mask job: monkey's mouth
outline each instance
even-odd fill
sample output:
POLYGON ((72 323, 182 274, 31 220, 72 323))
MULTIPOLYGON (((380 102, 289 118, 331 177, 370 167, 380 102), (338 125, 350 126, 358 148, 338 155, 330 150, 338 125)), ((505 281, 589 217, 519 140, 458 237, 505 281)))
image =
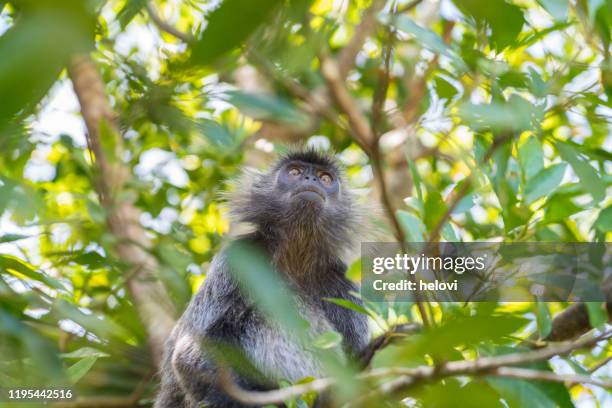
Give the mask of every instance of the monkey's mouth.
POLYGON ((296 189, 292 194, 292 197, 295 197, 299 196, 307 200, 314 201, 324 201, 327 199, 321 189, 314 186, 305 186, 296 189))

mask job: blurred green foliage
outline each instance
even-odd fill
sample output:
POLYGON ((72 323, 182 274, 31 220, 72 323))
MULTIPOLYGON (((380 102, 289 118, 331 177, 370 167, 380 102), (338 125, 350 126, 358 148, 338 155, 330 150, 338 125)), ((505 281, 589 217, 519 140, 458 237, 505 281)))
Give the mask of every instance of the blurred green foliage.
MULTIPOLYGON (((149 405, 158 385, 145 331, 126 287, 125 263, 113 251, 115 240, 105 224, 106 212, 94 191, 92 162, 81 129, 51 131, 41 125, 53 109, 67 109, 56 96, 72 89, 64 69, 72 54, 90 51, 100 71, 125 139, 125 162, 134 175, 128 182, 160 266, 158 274, 180 312, 205 278, 206 268, 230 227, 221 195, 243 165, 262 167, 281 146, 316 135, 309 142, 333 148, 346 166, 352 187, 368 193, 374 186, 369 158, 353 143, 345 116, 330 103, 319 68, 321 54, 338 57, 358 34, 370 1, 286 0, 223 0, 219 6, 203 0, 150 2, 165 22, 195 39, 188 44, 158 28, 142 0, 17 0, 0 2, 0 323, 0 386, 75 385, 80 396, 126 396, 138 389, 138 402, 149 405), (312 98, 328 103, 321 110, 312 107, 312 98)), ((424 1, 416 5, 396 0, 377 8, 374 24, 346 78, 347 88, 367 115, 384 73, 384 48, 391 45, 387 97, 380 129, 383 160, 399 222, 410 241, 426 241, 464 185, 469 185, 440 232, 444 240, 567 241, 608 241, 612 235, 610 153, 612 78, 610 47, 612 1, 500 0, 424 1), (487 153, 500 137, 509 137, 488 158, 487 153)), ((374 367, 407 366, 516 351, 521 339, 537 329, 542 336, 550 330, 551 315, 568 305, 535 303, 518 304, 429 305, 438 326, 378 353, 374 367)), ((574 406, 589 400, 595 406, 610 405, 610 396, 595 387, 555 385, 511 379, 457 378, 417 388, 410 397, 423 406, 456 407, 459 400, 467 406, 574 406)), ((379 331, 395 323, 419 320, 413 304, 367 304, 365 308, 344 304, 369 315, 379 331)), ((557 359, 555 367, 582 374, 611 355, 609 347, 557 359)), ((337 333, 327 333, 314 344, 325 351, 338 345, 337 333)), ((600 328, 605 320, 600 303, 588 305, 591 321, 600 328)), ((270 312, 284 311, 279 299, 268 299, 270 312)), ((253 282, 254 292, 264 293, 266 280, 253 282)), ((348 395, 364 388, 348 382, 348 395)), ((333 372, 350 380, 352 370, 333 372)), ((304 406, 313 396, 289 404, 304 406)), ((550 371, 549 363, 535 368, 550 371)))

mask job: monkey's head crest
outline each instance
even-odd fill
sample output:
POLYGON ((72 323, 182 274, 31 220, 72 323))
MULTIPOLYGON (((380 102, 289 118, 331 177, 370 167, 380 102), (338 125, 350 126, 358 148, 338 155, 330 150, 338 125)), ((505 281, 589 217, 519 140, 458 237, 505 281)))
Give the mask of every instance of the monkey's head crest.
POLYGON ((237 186, 235 193, 230 196, 231 206, 231 214, 239 221, 248 223, 255 227, 259 233, 276 237, 297 237, 305 239, 316 239, 336 248, 346 245, 350 240, 359 211, 355 205, 353 195, 346 183, 341 165, 333 155, 316 149, 306 148, 292 150, 281 156, 267 172, 259 173, 246 171, 244 176, 237 186))

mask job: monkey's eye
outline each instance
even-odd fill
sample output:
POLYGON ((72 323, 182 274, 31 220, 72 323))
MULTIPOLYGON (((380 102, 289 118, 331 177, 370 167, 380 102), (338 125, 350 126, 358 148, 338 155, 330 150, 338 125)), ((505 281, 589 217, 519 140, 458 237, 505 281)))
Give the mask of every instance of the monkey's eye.
POLYGON ((296 167, 292 167, 291 169, 290 167, 288 174, 292 176, 300 176, 298 175, 302 174, 302 170, 300 168, 296 167))
POLYGON ((328 173, 324 172, 320 172, 319 174, 319 178, 323 184, 324 184, 327 186, 331 185, 333 181, 333 180, 332 176, 328 173))

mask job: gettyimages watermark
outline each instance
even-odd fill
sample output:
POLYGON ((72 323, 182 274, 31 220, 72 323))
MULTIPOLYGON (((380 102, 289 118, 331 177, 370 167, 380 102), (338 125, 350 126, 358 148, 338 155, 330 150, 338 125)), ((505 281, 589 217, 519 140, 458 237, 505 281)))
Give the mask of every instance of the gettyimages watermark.
POLYGON ((361 294, 364 299, 376 302, 396 301, 405 302, 413 301, 417 295, 422 299, 441 302, 491 301, 515 302, 534 301, 579 301, 596 302, 606 300, 601 284, 612 277, 612 245, 605 243, 471 243, 449 242, 431 244, 423 243, 408 243, 404 253, 397 243, 372 243, 361 243, 361 294))

